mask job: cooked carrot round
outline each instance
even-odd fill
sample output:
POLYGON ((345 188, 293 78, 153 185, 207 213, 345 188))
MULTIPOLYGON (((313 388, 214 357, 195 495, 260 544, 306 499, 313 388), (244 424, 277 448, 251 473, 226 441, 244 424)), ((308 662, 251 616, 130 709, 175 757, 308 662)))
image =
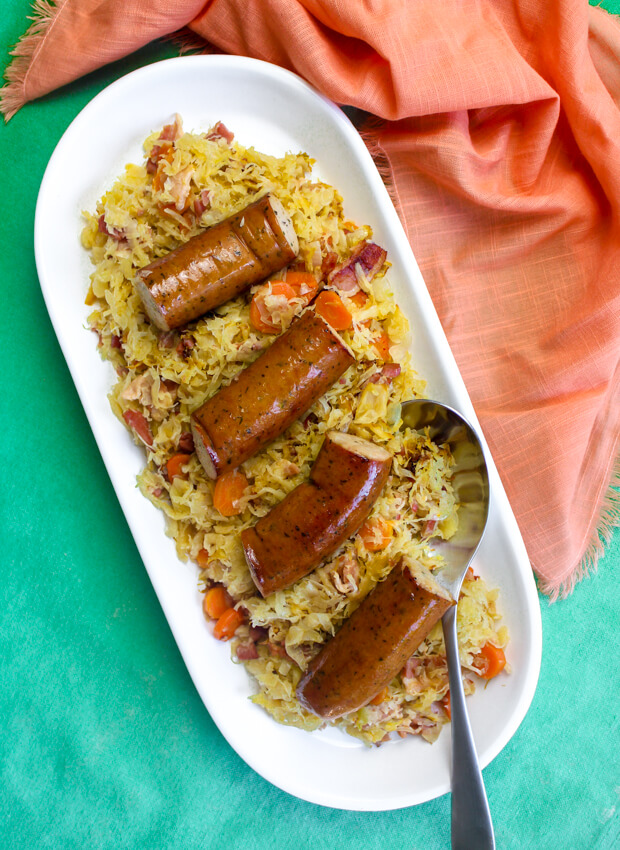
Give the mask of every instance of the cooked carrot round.
POLYGON ((287 271, 285 278, 285 283, 293 289, 295 297, 304 299, 308 303, 314 296, 318 287, 318 283, 312 272, 300 271, 287 271))
POLYGON ((389 689, 387 686, 368 702, 369 705, 378 705, 385 701, 389 696, 389 689))
POLYGON ((196 561, 199 567, 204 570, 208 566, 209 560, 209 551, 203 548, 197 553, 196 557, 196 561))
POLYGON ((363 525, 358 533, 368 551, 379 551, 386 548, 389 544, 393 535, 393 528, 392 523, 380 517, 375 517, 367 520, 363 525))
POLYGON ((356 307, 360 308, 364 307, 369 299, 369 296, 361 289, 354 294, 349 296, 349 299, 354 303, 356 307))
POLYGON ((505 654, 502 648, 496 647, 487 642, 482 648, 474 660, 474 666, 478 675, 482 678, 487 679, 493 678, 503 670, 506 664, 506 659, 505 654))
POLYGON ((224 611, 218 619, 214 628, 214 636, 219 640, 228 640, 233 637, 236 631, 245 619, 243 613, 232 607, 224 611))
POLYGON ((213 493, 213 505, 222 515, 227 517, 236 515, 242 512, 238 504, 243 495, 248 484, 246 477, 237 469, 223 474, 216 481, 213 493))
POLYGON ((209 589, 206 593, 203 599, 203 611, 208 618, 217 620, 229 609, 233 606, 234 601, 224 587, 220 586, 216 586, 209 589))
POLYGON ((390 338, 386 332, 382 331, 372 342, 373 347, 374 347, 379 355, 380 359, 386 362, 390 362, 390 347, 392 343, 390 338))
POLYGON ((263 333, 279 333, 283 330, 280 322, 274 320, 264 300, 270 296, 279 296, 289 301, 296 297, 295 289, 286 282, 282 281, 272 281, 259 289, 254 295, 250 304, 250 321, 254 328, 263 333))
POLYGON ((188 473, 183 471, 182 467, 190 461, 191 455, 182 453, 179 453, 172 456, 167 462, 166 466, 169 481, 172 482, 175 477, 179 477, 187 479, 188 473))
POLYGON ((316 311, 333 329, 338 331, 348 329, 352 323, 352 316, 342 300, 338 294, 331 290, 324 290, 316 297, 316 311))

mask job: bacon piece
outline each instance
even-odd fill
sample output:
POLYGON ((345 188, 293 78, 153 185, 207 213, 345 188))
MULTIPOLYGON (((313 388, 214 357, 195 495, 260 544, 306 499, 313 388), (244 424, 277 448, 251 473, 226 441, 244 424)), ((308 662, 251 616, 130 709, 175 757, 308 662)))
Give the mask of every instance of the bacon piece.
MULTIPOLYGON (((173 402, 176 401, 179 385, 176 381, 168 379, 161 379, 160 384, 159 395, 166 393, 171 397, 171 403, 175 403, 173 402)), ((154 402, 159 401, 161 399, 154 400, 154 402)), ((165 398, 164 401, 168 401, 165 398)))
POLYGON ((334 270, 337 265, 338 258, 336 253, 333 251, 328 251, 322 258, 321 267, 321 271, 322 277, 327 277, 334 270))
POLYGON ((153 445, 153 438, 149 424, 143 414, 132 409, 128 409, 123 414, 123 418, 126 423, 145 444, 151 449, 153 445))
POLYGON ((401 366, 396 363, 388 363, 383 366, 381 371, 383 376, 389 379, 395 378, 399 376, 401 372, 401 366))
POLYGON ((160 134, 159 140, 174 141, 181 137, 183 133, 182 122, 181 116, 179 114, 175 114, 173 123, 164 126, 160 134))
POLYGON ((167 331, 159 334, 157 341, 158 347, 166 349, 172 348, 176 337, 175 331, 167 331))
POLYGON ((269 641, 268 644, 269 654, 273 657, 284 658, 288 657, 284 644, 272 641, 269 641))
POLYGON ((239 661, 243 661, 256 659, 259 657, 255 643, 252 641, 247 642, 239 645, 236 650, 236 655, 239 661))
POLYGON ((98 230, 115 240, 120 242, 126 238, 124 229, 111 227, 106 223, 104 213, 98 218, 98 230))
POLYGON ((423 536, 432 536, 435 532, 440 521, 436 518, 432 518, 427 520, 424 527, 423 532, 423 536))
POLYGON ((218 122, 206 135, 207 140, 216 140, 223 137, 229 145, 234 140, 234 135, 222 122, 218 122))
POLYGON ((173 123, 164 126, 157 140, 163 144, 157 144, 152 147, 149 157, 146 163, 146 169, 148 174, 155 174, 159 162, 162 157, 166 156, 169 152, 174 150, 172 143, 183 135, 182 121, 180 116, 176 113, 173 123))
POLYGON ((318 418, 315 414, 311 412, 303 419, 302 424, 304 430, 308 430, 310 427, 318 422, 318 418))
POLYGON ((177 353, 185 360, 188 359, 192 350, 195 346, 195 342, 193 338, 189 337, 182 337, 176 348, 177 353))
POLYGON ((328 276, 328 283, 346 293, 350 296, 356 293, 360 288, 355 269, 358 264, 369 282, 382 268, 388 254, 384 249, 372 242, 364 241, 355 248, 350 258, 344 263, 336 267, 328 276))
POLYGON ((198 219, 210 206, 210 191, 207 189, 203 189, 200 194, 200 197, 195 200, 193 206, 193 211, 198 219))
POLYGON ((194 444, 193 437, 191 432, 183 432, 180 437, 178 443, 178 448, 179 452, 190 454, 194 451, 194 444))
POLYGON ((269 632, 268 628, 262 626, 258 626, 250 625, 249 630, 251 639, 255 642, 265 641, 268 638, 269 632))
POLYGON ((401 372, 401 365, 394 363, 387 363, 381 370, 377 372, 368 379, 368 383, 390 383, 395 378, 399 376, 401 372))

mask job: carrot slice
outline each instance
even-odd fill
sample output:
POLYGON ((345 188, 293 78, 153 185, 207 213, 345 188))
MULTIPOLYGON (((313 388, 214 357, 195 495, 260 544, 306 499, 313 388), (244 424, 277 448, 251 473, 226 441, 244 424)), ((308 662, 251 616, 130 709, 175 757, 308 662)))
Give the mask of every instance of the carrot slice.
POLYGON ((201 569, 205 569, 208 565, 209 561, 209 551, 203 548, 198 552, 196 557, 196 561, 198 565, 201 569))
POLYGON ((373 552, 385 549, 389 544, 393 535, 393 527, 392 523, 380 517, 375 517, 367 520, 362 526, 358 532, 367 550, 373 552))
POLYGON ((213 505, 222 515, 227 517, 236 515, 240 513, 241 509, 238 504, 248 484, 246 477, 238 470, 236 469, 223 474, 217 479, 213 493, 213 505))
POLYGON ((233 637, 236 631, 245 619, 243 613, 232 607, 224 611, 218 619, 214 628, 214 636, 219 640, 227 640, 233 637))
POLYGON ((474 666, 478 675, 482 678, 487 679, 495 678, 504 668, 506 664, 506 659, 505 654, 502 648, 496 647, 487 642, 482 648, 474 660, 474 666))
POLYGON ((234 605, 234 601, 224 587, 220 586, 214 586, 207 591, 203 599, 203 611, 208 618, 217 620, 228 610, 234 605))
POLYGON ((311 301, 318 288, 318 283, 312 272, 300 271, 287 271, 284 282, 293 289, 295 293, 295 297, 302 298, 308 303, 311 301))
POLYGON ((255 329, 263 333, 272 333, 276 332, 275 326, 263 319, 260 310, 260 303, 257 299, 257 295, 255 295, 250 304, 250 322, 255 329))
POLYGON ((391 342, 390 338, 386 332, 382 331, 379 336, 373 339, 372 343, 382 361, 389 362, 390 360, 390 350, 391 342))
POLYGON ((379 705, 387 699, 389 695, 389 689, 387 686, 369 701, 369 705, 379 705))
POLYGON ((362 290, 360 290, 348 298, 354 303, 356 307, 360 308, 364 307, 369 299, 368 295, 362 290))
POLYGON ((270 295, 277 296, 283 296, 288 302, 296 297, 295 289, 286 282, 282 281, 273 281, 259 289, 253 297, 250 306, 250 321, 254 328, 263 333, 281 333, 282 327, 280 323, 274 321, 268 308, 265 303, 265 298, 270 295))
POLYGON ((316 312, 336 331, 345 330, 351 326, 353 317, 338 294, 332 290, 324 290, 317 296, 316 303, 316 312))
POLYGON ((169 458, 166 464, 166 467, 169 481, 172 482, 175 477, 180 477, 187 480, 188 473, 183 471, 182 467, 190 461, 191 455, 182 453, 178 453, 169 458))

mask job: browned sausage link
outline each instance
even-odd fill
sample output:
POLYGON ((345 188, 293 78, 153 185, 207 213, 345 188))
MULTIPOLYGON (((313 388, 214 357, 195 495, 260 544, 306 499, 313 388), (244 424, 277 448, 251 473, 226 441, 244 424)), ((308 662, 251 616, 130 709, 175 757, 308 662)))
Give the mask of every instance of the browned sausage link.
POLYGON ((169 330, 183 325, 235 297, 251 286, 284 267, 298 254, 298 242, 293 227, 280 202, 272 195, 266 195, 232 216, 200 233, 166 255, 137 272, 135 284, 149 318, 160 329, 169 330))
POLYGON ((428 571, 419 564, 406 565, 402 560, 386 578, 373 589, 333 638, 329 640, 312 660, 306 673, 298 685, 297 696, 303 706, 321 717, 336 718, 362 707, 391 682, 435 624, 454 602, 436 582, 428 571))
POLYGON ((310 310, 294 321, 286 332, 279 336, 259 358, 241 372, 231 384, 223 388, 191 415, 191 421, 196 450, 208 476, 214 479, 221 473, 234 468, 281 434, 315 402, 345 371, 355 360, 348 347, 323 319, 310 310))
POLYGON ((384 449, 368 441, 333 430, 327 434, 310 474, 308 483, 302 483, 251 528, 243 530, 241 538, 250 572, 259 591, 264 596, 290 585, 309 573, 359 529, 386 483, 391 464, 391 455, 384 449))

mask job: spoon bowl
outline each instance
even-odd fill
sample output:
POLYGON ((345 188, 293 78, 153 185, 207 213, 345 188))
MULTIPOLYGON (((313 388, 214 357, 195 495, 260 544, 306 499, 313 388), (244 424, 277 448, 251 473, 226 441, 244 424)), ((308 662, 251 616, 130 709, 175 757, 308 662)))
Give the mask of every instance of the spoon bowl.
POLYGON ((402 403, 402 427, 408 427, 417 431, 426 431, 430 439, 438 445, 445 444, 449 446, 454 462, 451 481, 458 505, 458 529, 449 541, 438 540, 434 548, 442 556, 443 564, 436 577, 455 599, 457 599, 463 579, 481 541, 487 521, 489 505, 489 481, 487 467, 482 447, 474 429, 461 415, 447 405, 427 399, 416 399, 402 403))
POLYGON ((454 461, 451 482, 458 504, 458 529, 448 541, 438 540, 434 548, 443 560, 435 576, 457 602, 443 616, 442 623, 448 668, 451 704, 452 749, 452 850, 494 850, 495 844, 492 822, 465 702, 458 648, 457 625, 457 608, 461 585, 484 534, 489 511, 489 478, 483 449, 475 430, 459 413, 444 404, 426 399, 415 399, 402 403, 402 427, 426 432, 431 440, 438 445, 448 444, 454 461))

